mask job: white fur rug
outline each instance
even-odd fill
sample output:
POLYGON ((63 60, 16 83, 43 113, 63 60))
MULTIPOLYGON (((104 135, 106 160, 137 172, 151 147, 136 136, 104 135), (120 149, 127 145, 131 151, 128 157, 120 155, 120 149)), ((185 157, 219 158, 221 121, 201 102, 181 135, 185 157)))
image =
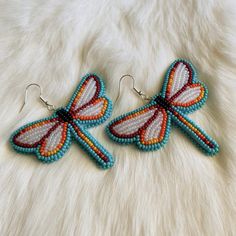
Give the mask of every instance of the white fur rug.
MULTIPOLYGON (((113 235, 208 235, 236 235, 236 124, 236 91, 236 12, 235 1, 175 0, 144 1, 74 0, 28 0, 24 1, 2 0, 0 4, 0 118, 1 122, 0 165, 0 236, 18 235, 27 236, 113 235), (88 72, 96 72, 105 78, 107 93, 114 102, 117 95, 119 77, 128 72, 136 77, 136 86, 152 96, 159 91, 166 69, 173 60, 180 57, 191 60, 198 70, 200 79, 208 85, 209 97, 205 106, 189 116, 219 142, 222 151, 214 158, 205 157, 178 129, 172 130, 168 145, 159 151, 147 153, 140 152, 131 145, 122 147, 108 139, 104 133, 105 124, 89 130, 116 158, 115 166, 109 170, 100 170, 77 145, 73 144, 66 156, 59 161, 49 165, 41 164, 32 157, 18 154, 9 147, 8 139, 11 132, 25 123, 42 118, 51 114, 38 101, 37 89, 31 89, 28 103, 21 114, 17 114, 23 101, 25 86, 34 82, 42 85, 44 97, 57 106, 65 105, 83 75, 88 72)), ((127 80, 122 83, 122 92, 113 112, 113 117, 136 108, 144 103, 131 90, 131 81, 127 80)))

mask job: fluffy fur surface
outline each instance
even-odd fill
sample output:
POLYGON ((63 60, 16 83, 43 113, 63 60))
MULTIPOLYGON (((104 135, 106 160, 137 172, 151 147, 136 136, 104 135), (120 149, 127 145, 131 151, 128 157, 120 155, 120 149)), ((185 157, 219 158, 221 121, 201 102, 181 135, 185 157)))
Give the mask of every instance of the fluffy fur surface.
MULTIPOLYGON (((236 127, 235 123, 236 115, 236 79, 236 33, 235 1, 175 0, 144 1, 124 0, 115 1, 107 0, 96 1, 40 0, 12 1, 1 0, 0 5, 0 118, 1 122, 0 161, 0 235, 6 236, 11 235, 50 235, 136 235, 234 235, 236 231, 236 127), (164 73, 171 62, 179 57, 191 60, 198 70, 200 80, 208 86, 209 97, 205 106, 190 116, 208 133, 218 141, 221 148, 220 153, 214 158, 205 157, 178 129, 171 133, 168 145, 160 151, 144 153, 131 146, 121 146, 109 140, 104 133, 105 124, 91 130, 92 135, 98 139, 116 158, 115 166, 109 170, 99 170, 88 158, 87 154, 74 144, 63 159, 50 165, 41 164, 35 158, 15 153, 10 147, 8 141, 11 132, 22 125, 49 115, 48 111, 37 101, 38 91, 31 88, 28 103, 23 112, 17 114, 23 101, 25 86, 34 82, 42 85, 44 96, 56 106, 65 105, 79 82, 81 76, 88 72, 96 72, 104 77, 108 94, 114 102, 117 95, 118 81, 123 74, 130 73, 136 77, 136 86, 150 95, 157 93, 162 85, 164 73)), ((112 118, 143 105, 143 101, 136 97, 131 90, 131 81, 126 80, 122 85, 121 97, 115 105, 112 118)))

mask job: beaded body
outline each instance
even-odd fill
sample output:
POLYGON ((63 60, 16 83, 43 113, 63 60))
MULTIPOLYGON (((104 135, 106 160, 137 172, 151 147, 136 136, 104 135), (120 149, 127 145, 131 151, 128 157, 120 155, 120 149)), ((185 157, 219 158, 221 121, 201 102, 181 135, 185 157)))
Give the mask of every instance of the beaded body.
POLYGON ((62 108, 57 111, 56 112, 56 113, 58 116, 63 122, 72 123, 74 118, 73 119, 73 115, 69 112, 65 110, 67 109, 62 108))
POLYGON ((111 101, 104 95, 105 89, 103 82, 96 74, 88 74, 83 78, 72 97, 68 105, 64 108, 57 109, 52 116, 26 125, 15 131, 11 136, 10 141, 14 149, 23 153, 35 153, 38 159, 47 163, 60 159, 68 149, 72 141, 75 140, 96 162, 101 168, 110 168, 114 162, 111 155, 87 130, 87 128, 101 124, 110 116, 112 108, 111 101))
POLYGON ((170 111, 171 109, 171 105, 168 100, 167 100, 161 96, 159 96, 161 95, 157 96, 154 100, 157 104, 165 109, 170 111))
POLYGON ((206 86, 201 82, 197 80, 197 74, 192 64, 186 60, 182 59, 178 59, 172 63, 166 74, 162 89, 160 93, 152 98, 148 104, 133 111, 116 118, 110 122, 106 129, 109 136, 113 140, 122 144, 135 143, 140 150, 148 151, 157 150, 167 143, 170 131, 171 122, 179 127, 193 140, 195 144, 203 150, 207 155, 215 155, 219 150, 219 145, 197 125, 187 117, 187 114, 199 109, 206 101, 208 93, 206 86))

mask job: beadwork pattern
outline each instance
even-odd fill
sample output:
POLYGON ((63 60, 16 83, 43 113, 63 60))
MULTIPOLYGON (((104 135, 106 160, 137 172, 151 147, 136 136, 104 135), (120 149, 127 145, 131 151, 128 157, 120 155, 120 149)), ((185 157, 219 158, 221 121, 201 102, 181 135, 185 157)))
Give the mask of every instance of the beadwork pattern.
POLYGON ((101 168, 110 168, 114 162, 111 155, 87 130, 87 128, 101 124, 110 116, 112 109, 112 104, 109 98, 104 95, 105 89, 103 82, 96 74, 87 74, 81 81, 68 104, 65 108, 60 108, 55 111, 52 116, 41 120, 30 123, 20 128, 13 133, 10 139, 11 144, 15 150, 24 153, 35 153, 38 159, 45 163, 49 163, 60 159, 68 149, 72 141, 75 140, 96 162, 101 168))
POLYGON ((193 66, 189 61, 182 59, 178 59, 172 63, 166 74, 161 92, 152 98, 148 104, 133 111, 116 118, 109 123, 106 130, 110 138, 119 143, 123 144, 136 143, 137 147, 145 151, 157 150, 167 143, 170 131, 171 123, 175 124, 191 138, 197 146, 201 148, 207 155, 215 155, 219 150, 219 145, 197 125, 187 117, 187 114, 199 109, 206 101, 208 93, 206 86, 201 82, 197 80, 197 76, 196 71, 193 66))

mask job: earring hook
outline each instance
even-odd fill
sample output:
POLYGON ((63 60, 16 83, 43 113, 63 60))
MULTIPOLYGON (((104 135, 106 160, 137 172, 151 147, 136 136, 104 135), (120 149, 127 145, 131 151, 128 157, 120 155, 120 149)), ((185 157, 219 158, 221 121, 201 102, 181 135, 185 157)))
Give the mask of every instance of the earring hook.
POLYGON ((54 105, 51 104, 46 100, 42 97, 42 90, 39 84, 35 83, 32 83, 28 85, 25 89, 25 94, 24 101, 20 110, 19 113, 22 111, 27 102, 28 98, 28 90, 31 86, 35 86, 38 87, 40 92, 39 97, 40 101, 46 106, 49 111, 55 110, 55 109, 54 105))
POLYGON ((121 87, 121 83, 124 78, 127 77, 131 78, 132 80, 132 88, 143 100, 147 100, 149 101, 153 98, 149 96, 148 96, 140 90, 136 89, 135 86, 135 80, 133 76, 129 74, 127 74, 123 75, 119 80, 118 93, 116 100, 115 101, 115 103, 116 103, 120 96, 121 87))

